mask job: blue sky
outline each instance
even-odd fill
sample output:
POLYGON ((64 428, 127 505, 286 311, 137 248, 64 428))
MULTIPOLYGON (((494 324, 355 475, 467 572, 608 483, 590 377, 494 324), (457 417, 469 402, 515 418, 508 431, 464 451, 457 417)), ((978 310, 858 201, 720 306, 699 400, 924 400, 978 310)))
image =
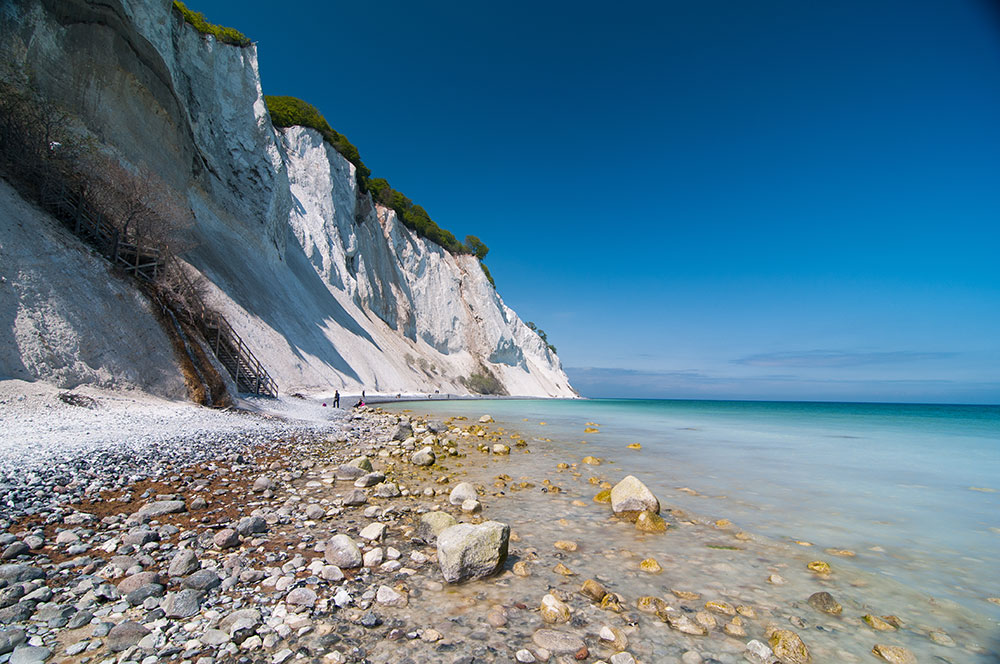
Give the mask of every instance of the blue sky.
POLYGON ((547 331, 576 387, 586 396, 974 402, 1000 403, 1000 13, 988 0, 896 0, 807 3, 800 0, 494 3, 392 1, 372 3, 227 1, 188 3, 215 22, 237 27, 257 43, 264 92, 298 96, 312 103, 358 147, 366 164, 459 237, 472 232, 491 248, 487 261, 506 303, 547 331))

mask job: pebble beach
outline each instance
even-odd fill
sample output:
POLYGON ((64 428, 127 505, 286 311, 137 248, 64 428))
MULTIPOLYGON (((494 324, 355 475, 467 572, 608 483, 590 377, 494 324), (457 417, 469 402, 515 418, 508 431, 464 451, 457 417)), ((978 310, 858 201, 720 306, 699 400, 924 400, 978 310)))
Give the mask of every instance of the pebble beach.
MULTIPOLYGON (((6 420, 0 454, 0 556, 0 664, 38 662, 320 662, 636 662, 737 662, 991 662, 990 627, 905 593, 888 595, 877 582, 841 564, 856 552, 770 541, 719 516, 697 514, 669 504, 611 459, 562 451, 488 415, 447 417, 421 415, 419 404, 345 411, 295 397, 227 413, 105 394, 28 389, 0 391, 6 420)), ((641 444, 621 454, 642 454, 641 444)))

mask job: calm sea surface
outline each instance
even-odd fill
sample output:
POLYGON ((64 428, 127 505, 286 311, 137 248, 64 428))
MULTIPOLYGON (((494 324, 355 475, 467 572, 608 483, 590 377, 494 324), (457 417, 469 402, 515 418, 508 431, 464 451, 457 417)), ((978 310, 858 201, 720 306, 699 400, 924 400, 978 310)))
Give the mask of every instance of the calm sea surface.
POLYGON ((488 411, 499 423, 533 438, 550 451, 599 456, 615 464, 617 475, 636 474, 670 505, 715 518, 728 518, 741 528, 779 541, 809 541, 820 548, 854 549, 859 555, 844 563, 873 574, 894 579, 932 597, 951 600, 995 619, 1000 613, 984 598, 1000 596, 1000 427, 1000 406, 981 406, 653 400, 596 400, 574 401, 514 400, 510 401, 411 402, 389 408, 441 415, 466 415, 471 419, 488 411), (598 424, 599 433, 584 433, 588 421, 598 424), (642 451, 628 450, 626 444, 641 443, 642 451))

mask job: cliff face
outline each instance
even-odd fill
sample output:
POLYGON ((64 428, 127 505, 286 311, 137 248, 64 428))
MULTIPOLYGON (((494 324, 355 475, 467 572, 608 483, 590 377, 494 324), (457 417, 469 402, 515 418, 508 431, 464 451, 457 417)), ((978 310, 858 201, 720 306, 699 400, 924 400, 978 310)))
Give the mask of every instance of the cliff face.
POLYGON ((76 114, 87 131, 127 162, 146 165, 187 198, 196 219, 184 258, 207 278, 211 301, 225 314, 286 392, 341 389, 466 392, 465 380, 474 374, 493 374, 511 395, 573 396, 557 357, 505 306, 472 256, 455 256, 410 232, 388 211, 357 192, 354 168, 312 130, 297 127, 276 131, 272 126, 261 95, 255 47, 241 48, 219 43, 186 25, 167 0, 5 0, 0 7, 0 29, 8 51, 30 63, 42 93, 76 114))

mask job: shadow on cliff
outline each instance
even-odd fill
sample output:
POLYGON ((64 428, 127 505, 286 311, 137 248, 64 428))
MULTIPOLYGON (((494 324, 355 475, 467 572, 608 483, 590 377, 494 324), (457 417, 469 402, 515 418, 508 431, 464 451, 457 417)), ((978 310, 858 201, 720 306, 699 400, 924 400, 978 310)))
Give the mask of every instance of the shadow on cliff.
MULTIPOLYGON (((288 344, 288 348, 297 359, 307 363, 318 361, 351 379, 361 382, 360 376, 324 333, 327 327, 338 326, 371 344, 374 352, 381 352, 380 346, 331 293, 306 256, 289 228, 284 264, 271 264, 264 258, 255 263, 231 244, 214 241, 203 242, 187 255, 198 268, 213 276, 214 281, 239 305, 277 332, 288 344)), ((266 368, 269 364, 268 355, 282 355, 283 349, 252 348, 266 368)), ((239 321, 230 321, 239 332, 239 321)))

